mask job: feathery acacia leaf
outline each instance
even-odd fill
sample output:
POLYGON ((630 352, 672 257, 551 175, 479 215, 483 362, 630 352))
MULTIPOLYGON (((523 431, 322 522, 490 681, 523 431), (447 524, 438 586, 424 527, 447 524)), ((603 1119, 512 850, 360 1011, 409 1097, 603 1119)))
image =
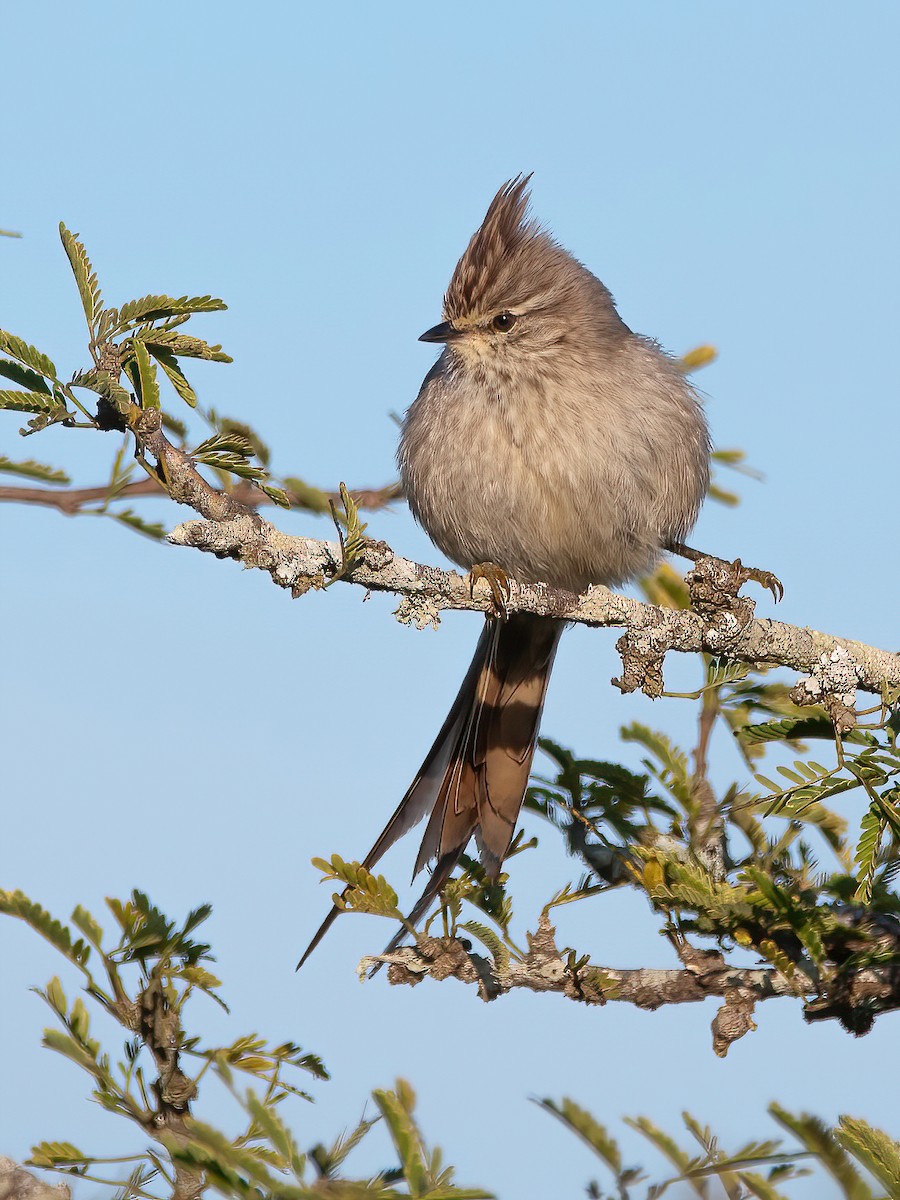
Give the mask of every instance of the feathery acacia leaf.
POLYGON ((102 945, 103 932, 102 928, 89 911, 79 905, 73 911, 71 919, 73 924, 87 939, 98 951, 102 945))
POLYGON ((202 442, 191 452, 193 457, 205 462, 204 455, 226 453, 235 454, 248 457, 254 454, 254 447, 250 439, 240 432, 223 431, 216 433, 202 442))
POLYGON ((181 399, 194 409, 197 405, 197 396, 192 386, 186 378, 175 357, 166 350, 153 343, 147 342, 147 346, 154 359, 163 370, 172 386, 181 399))
POLYGON ((262 492, 267 496, 279 507, 289 510, 292 506, 290 496, 282 489, 272 485, 262 483, 257 480, 257 485, 262 492))
POLYGON ((310 1152, 310 1156, 315 1162, 322 1177, 328 1179, 333 1178, 335 1173, 355 1147, 359 1144, 370 1130, 381 1120, 380 1116, 373 1119, 361 1119, 353 1130, 338 1137, 329 1149, 319 1144, 310 1152))
POLYGON ((0 912, 23 920, 48 941, 68 959, 76 965, 83 968, 90 957, 90 946, 80 939, 74 940, 69 929, 38 904, 30 900, 23 892, 17 890, 12 892, 0 890, 0 912))
POLYGON ((133 348, 135 361, 137 368, 137 380, 140 403, 144 409, 160 409, 160 398, 159 385, 155 365, 151 360, 146 346, 139 342, 135 342, 133 348))
POLYGON ((56 398, 41 391, 35 392, 13 390, 0 390, 0 409, 51 415, 65 410, 63 406, 56 398))
POLYGON ((13 359, 0 359, 0 375, 18 384, 29 391, 41 392, 50 395, 51 390, 43 375, 13 359))
POLYGON ((637 743, 646 749, 658 763, 658 767, 650 760, 644 759, 646 765, 680 804, 689 809, 692 803, 691 775, 685 753, 673 744, 667 736, 637 722, 633 722, 621 729, 620 736, 625 743, 637 743))
POLYGON ((339 485, 339 492, 343 509, 342 514, 333 501, 329 501, 332 517, 337 531, 341 549, 341 562, 338 568, 326 583, 326 588, 345 576, 351 571, 361 552, 365 541, 365 531, 368 525, 360 520, 358 505, 342 481, 339 485))
POLYGON ((793 1114, 774 1102, 767 1110, 775 1120, 799 1139, 805 1150, 814 1155, 828 1171, 843 1190, 847 1200, 872 1200, 873 1194, 834 1133, 822 1120, 809 1114, 793 1114))
POLYGON ((859 837, 855 854, 855 860, 858 866, 856 899, 861 903, 868 904, 871 899, 872 888, 880 849, 887 822, 880 805, 877 801, 872 803, 861 820, 859 837))
POLYGON ((119 309, 117 321, 113 331, 123 331, 133 326, 164 318, 225 310, 228 306, 221 300, 210 296, 194 297, 183 296, 175 298, 164 295, 149 295, 126 303, 119 309))
POLYGON ((85 248, 78 235, 70 232, 61 221, 59 228, 60 237, 71 266, 82 302, 89 329, 93 332, 102 309, 102 299, 96 275, 88 258, 85 248))
POLYGON ((490 953, 498 972, 503 972, 508 968, 510 961, 510 952, 501 939, 494 931, 478 922, 469 920, 459 925, 458 929, 466 932, 481 941, 490 953))
POLYGON ((573 1132, 595 1152, 618 1177, 622 1170, 622 1159, 620 1147, 604 1126, 595 1120, 592 1114, 565 1096, 559 1104, 548 1098, 535 1101, 539 1107, 554 1117, 573 1132))
POLYGON ((0 351, 35 371, 41 376, 51 379, 56 379, 57 375, 55 364, 48 357, 18 337, 0 329, 0 351))
POLYGON ((71 483, 70 477, 62 470, 32 460, 18 461, 13 461, 0 454, 0 473, 12 474, 49 483, 66 485, 71 483))
POLYGON ((900 1197, 900 1147, 882 1131, 871 1126, 861 1119, 841 1116, 836 1134, 837 1139, 887 1190, 890 1197, 900 1197))
POLYGON ((373 1093, 373 1098, 384 1119, 402 1166, 404 1179, 409 1187, 410 1196, 418 1198, 428 1195, 430 1182, 422 1139, 412 1114, 416 1098, 409 1085, 404 1080, 398 1080, 394 1091, 376 1089, 373 1093))
POLYGON ((345 897, 337 894, 332 898, 339 908, 387 916, 402 920, 404 916, 399 912, 397 894, 382 875, 375 875, 356 862, 347 863, 335 854, 329 861, 319 858, 311 859, 312 865, 323 874, 324 878, 338 881, 350 888, 345 897))
POLYGON ((27 1165, 39 1168, 50 1169, 62 1167, 69 1168, 86 1167, 93 1161, 91 1157, 84 1154, 72 1144, 67 1142, 54 1142, 44 1141, 32 1147, 27 1165))
POLYGON ((163 524, 158 522, 149 522, 129 508, 116 511, 105 510, 102 514, 132 530, 155 541, 161 541, 165 538, 167 530, 163 524))
POLYGON ((211 345, 199 338, 189 335, 181 334, 172 329, 154 327, 136 332, 134 337, 145 342, 149 348, 157 348, 165 351, 175 357, 187 357, 230 364, 234 360, 222 350, 221 344, 211 345))

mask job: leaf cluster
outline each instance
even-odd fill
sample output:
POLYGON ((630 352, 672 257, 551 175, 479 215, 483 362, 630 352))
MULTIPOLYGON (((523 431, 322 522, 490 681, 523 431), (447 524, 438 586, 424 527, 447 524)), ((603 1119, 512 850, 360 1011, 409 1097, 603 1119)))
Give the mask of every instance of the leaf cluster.
POLYGON ((681 1117, 693 1145, 687 1148, 644 1116, 625 1120, 626 1125, 643 1136, 674 1173, 650 1184, 642 1167, 625 1166, 620 1144, 591 1113, 566 1097, 560 1103, 546 1098, 536 1103, 578 1137, 603 1164, 614 1182, 615 1194, 606 1193, 597 1181, 589 1182, 586 1193, 595 1200, 638 1200, 638 1189, 643 1200, 657 1200, 678 1184, 685 1185, 702 1200, 712 1197, 711 1185, 717 1183, 727 1200, 790 1200, 783 1188, 818 1169, 836 1183, 846 1200, 874 1200, 884 1194, 892 1200, 900 1195, 900 1143, 859 1118, 842 1116, 833 1128, 807 1113, 793 1114, 776 1103, 769 1107, 770 1116, 800 1144, 785 1150, 780 1139, 749 1140, 732 1152, 724 1150, 712 1130, 685 1111, 681 1117))
MULTIPOLYGON (((900 967, 900 899, 894 885, 900 865, 900 750, 897 746, 897 696, 886 694, 864 722, 839 740, 824 708, 798 706, 773 672, 703 656, 701 687, 677 698, 699 703, 697 746, 688 751, 664 733, 636 721, 621 728, 621 741, 639 754, 639 765, 579 756, 547 737, 538 743, 553 771, 533 776, 524 809, 550 824, 585 871, 556 892, 543 911, 572 902, 595 901, 611 889, 628 886, 644 893, 663 920, 661 932, 678 944, 691 936, 710 942, 735 965, 746 965, 746 951, 776 970, 806 998, 806 1016, 835 1017, 852 1033, 866 1032, 877 1013, 900 1005, 893 992, 877 1003, 854 992, 854 980, 871 967, 890 973, 900 967), (716 732, 732 745, 739 773, 733 781, 714 790, 706 768, 707 749, 716 732), (848 816, 834 807, 835 801, 860 795, 866 802, 855 838, 850 836, 848 816), (791 760, 762 775, 762 757, 787 751, 791 760), (826 743, 826 753, 812 758, 807 748, 810 742, 826 743)), ((473 938, 487 949, 499 974, 524 954, 512 930, 513 911, 506 876, 486 881, 477 862, 464 855, 461 872, 443 890, 444 933, 473 938), (475 920, 462 919, 465 903, 480 910, 475 920)), ((665 567, 644 588, 656 602, 679 606, 689 602, 683 582, 665 567)), ((538 843, 520 832, 512 851, 528 851, 538 843)), ((427 936, 437 911, 426 916, 422 930, 427 936)), ((396 919, 385 904, 380 914, 396 919)))
MULTIPOLYGON (((316 512, 328 512, 328 495, 292 476, 277 480, 269 474, 269 450, 251 427, 199 406, 197 389, 186 373, 186 364, 199 361, 229 363, 233 360, 221 348, 186 330, 185 324, 197 316, 224 311, 224 301, 212 296, 149 294, 115 307, 105 303, 95 270, 79 237, 60 224, 60 236, 75 280, 88 331, 89 363, 64 380, 51 358, 19 336, 0 330, 0 376, 17 387, 0 389, 0 408, 29 415, 21 434, 30 435, 55 425, 119 432, 125 435, 114 461, 103 500, 83 503, 69 510, 114 519, 121 525, 158 540, 164 535, 163 526, 119 504, 135 481, 135 467, 141 468, 166 492, 165 471, 144 459, 137 446, 131 463, 124 461, 130 432, 148 409, 157 412, 164 428, 197 465, 210 471, 218 487, 225 491, 251 486, 281 508, 297 506, 316 512), (191 447, 188 425, 166 408, 164 385, 192 411, 192 422, 199 422, 211 432, 191 447)), ((71 485, 69 472, 31 458, 19 459, 0 455, 0 471, 52 485, 71 485)))
POLYGON ((112 1159, 86 1152, 69 1141, 43 1141, 33 1148, 29 1165, 119 1188, 119 1196, 151 1198, 177 1194, 176 1177, 193 1176, 198 1197, 208 1187, 236 1200, 259 1200, 261 1195, 290 1200, 321 1196, 325 1184, 336 1195, 389 1198, 411 1196, 439 1200, 476 1200, 490 1193, 457 1187, 437 1148, 429 1148, 415 1119, 415 1096, 406 1082, 372 1093, 377 1115, 363 1120, 328 1147, 318 1143, 303 1152, 282 1114, 288 1100, 312 1100, 296 1081, 298 1075, 326 1081, 329 1076, 319 1057, 288 1041, 274 1045, 255 1034, 240 1036, 226 1045, 207 1045, 185 1026, 187 1003, 193 992, 205 993, 222 1005, 219 980, 207 969, 212 957, 209 945, 194 934, 210 915, 210 906, 201 905, 180 922, 172 921, 142 893, 135 890, 127 901, 107 900, 114 928, 111 938, 91 913, 78 906, 68 923, 60 921, 20 892, 0 892, 0 913, 20 919, 48 941, 81 976, 81 993, 70 999, 57 976, 37 992, 52 1011, 55 1024, 44 1032, 44 1045, 69 1059, 89 1075, 93 1098, 106 1110, 130 1119, 148 1141, 142 1150, 112 1159), (384 1121, 396 1152, 397 1164, 368 1177, 356 1179, 343 1176, 344 1161, 377 1122, 384 1121), (247 1119, 238 1135, 226 1135, 202 1119, 196 1110, 207 1075, 232 1094, 247 1119), (105 1049, 92 1030, 92 1009, 110 1015, 127 1035, 119 1055, 105 1049))

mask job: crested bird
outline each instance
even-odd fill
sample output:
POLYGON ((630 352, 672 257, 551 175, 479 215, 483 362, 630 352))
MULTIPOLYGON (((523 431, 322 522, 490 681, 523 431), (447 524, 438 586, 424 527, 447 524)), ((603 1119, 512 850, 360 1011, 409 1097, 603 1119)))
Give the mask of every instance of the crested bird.
MULTIPOLYGON (((708 490, 710 446, 707 425, 697 396, 676 363, 655 341, 635 333, 620 318, 609 290, 529 215, 529 177, 520 175, 501 186, 456 267, 444 298, 442 320, 419 339, 444 346, 404 419, 398 454, 402 485, 414 516, 443 554, 475 576, 485 574, 495 589, 509 577, 581 594, 590 584, 619 585, 650 571, 666 548, 681 548, 708 490)), ((489 612, 473 658, 452 707, 412 784, 362 864, 370 870, 397 839, 430 813, 413 873, 433 862, 430 880, 407 920, 415 925, 444 886, 474 834, 486 876, 496 878, 511 842, 529 779, 547 685, 564 622, 546 616, 489 612)), ((335 904, 301 958, 301 966, 342 910, 335 904)), ((384 952, 391 952, 405 936, 402 929, 384 952)))

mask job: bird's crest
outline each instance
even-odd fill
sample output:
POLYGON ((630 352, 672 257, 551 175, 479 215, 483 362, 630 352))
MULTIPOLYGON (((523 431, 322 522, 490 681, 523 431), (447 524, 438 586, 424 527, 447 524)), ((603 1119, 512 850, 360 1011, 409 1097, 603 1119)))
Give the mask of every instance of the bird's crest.
POLYGON ((521 263, 517 269, 512 265, 532 248, 539 253, 555 244, 528 213, 530 174, 517 176, 503 185, 491 201, 484 219, 457 265, 444 298, 444 317, 450 322, 488 311, 498 299, 501 304, 512 298, 503 295, 503 290, 516 275, 522 279, 521 263))

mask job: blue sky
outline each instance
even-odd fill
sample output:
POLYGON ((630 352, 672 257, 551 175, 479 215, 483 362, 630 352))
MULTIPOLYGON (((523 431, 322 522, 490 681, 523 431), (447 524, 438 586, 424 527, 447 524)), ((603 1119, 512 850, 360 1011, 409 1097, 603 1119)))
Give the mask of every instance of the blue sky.
MULTIPOLYGON (((897 436, 897 5, 664 3, 386 5, 192 4, 177 11, 97 3, 78 8, 34 0, 3 11, 0 92, 7 117, 0 223, 25 237, 0 243, 0 324, 48 350, 65 371, 83 365, 81 313, 55 229, 60 218, 83 235, 111 302, 154 291, 220 294, 230 309, 203 322, 236 362, 194 372, 204 402, 253 424, 275 449, 275 468, 326 486, 383 484, 393 476, 396 423, 434 357, 415 337, 437 320, 449 273, 497 186, 519 170, 534 171, 534 211, 611 289, 628 324, 676 352, 713 342, 721 358, 699 376, 717 445, 744 447, 766 483, 744 482, 738 511, 707 505, 695 543, 773 569, 785 583, 782 619, 894 647, 898 564, 893 526, 897 436)), ((390 619, 391 602, 342 587, 292 603, 261 574, 141 540, 112 523, 2 507, 6 830, 0 849, 0 885, 22 887, 60 915, 139 885, 174 914, 207 899, 216 907, 210 930, 234 1016, 198 1011, 197 1020, 224 1039, 253 1028, 321 1052, 335 1078, 294 1114, 301 1143, 328 1138, 360 1112, 368 1091, 404 1074, 419 1090, 422 1124, 468 1181, 510 1196, 576 1195, 595 1169, 587 1151, 527 1102, 529 1096, 570 1094, 608 1124, 638 1112, 673 1130, 684 1107, 713 1122, 726 1141, 769 1132, 765 1103, 868 1116, 898 1135, 891 1083, 898 1057, 896 1018, 857 1043, 833 1027, 806 1027, 792 1002, 763 1005, 758 1029, 720 1062, 710 1052, 711 1006, 649 1014, 518 994, 488 1007, 460 987, 429 985, 412 991, 356 982, 355 961, 385 940, 381 922, 344 919, 298 978, 292 966, 328 904, 308 859, 314 854, 363 855, 406 785, 443 716, 478 634, 472 616, 448 617, 438 633, 413 633, 390 619)), ((125 1144, 114 1120, 86 1102, 77 1072, 38 1046, 44 1011, 27 989, 59 970, 50 949, 10 922, 0 924, 1 1151, 24 1157, 34 1139, 66 1139, 108 1153, 125 1144)), ((545 732, 594 757, 618 755, 617 728, 636 718, 689 736, 687 706, 620 696, 607 682, 616 671, 613 632, 574 631, 564 640, 545 715, 545 732)), ((671 959, 643 905, 620 898, 560 915, 560 935, 609 965, 666 965, 671 959)), ((58 430, 22 445, 15 414, 0 422, 0 452, 66 464, 85 483, 99 482, 112 450, 101 437, 58 430)), ((523 923, 576 870, 546 837, 514 877, 523 923)), ((372 517, 370 532, 420 561, 440 559, 402 509, 372 517)), ((415 855, 410 839, 385 864, 399 882, 415 855)), ((282 527, 328 536, 325 524, 289 513, 282 527)), ((385 1146, 373 1138, 359 1169, 381 1162, 385 1146)), ((717 768, 725 779, 739 767, 721 744, 717 768)), ((692 680, 693 664, 671 664, 670 681, 692 680)), ((160 503, 144 510, 173 524, 180 518, 160 503)), ((634 1136, 625 1137, 629 1157, 649 1159, 634 1136)))

